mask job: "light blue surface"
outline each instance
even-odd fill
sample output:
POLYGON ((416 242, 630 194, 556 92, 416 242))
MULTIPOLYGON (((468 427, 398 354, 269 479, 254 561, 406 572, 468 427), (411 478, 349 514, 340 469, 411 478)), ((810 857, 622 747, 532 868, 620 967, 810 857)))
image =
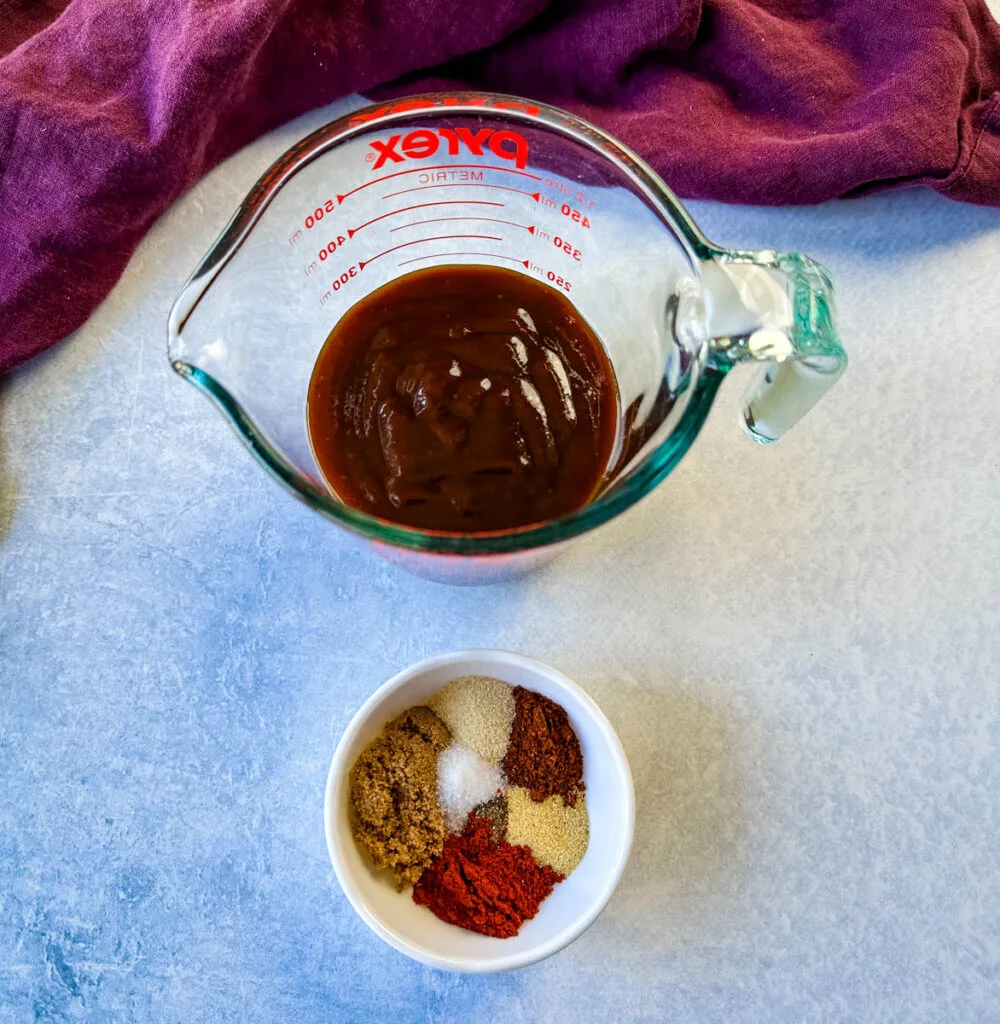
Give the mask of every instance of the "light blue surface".
POLYGON ((702 227, 722 244, 802 249, 829 265, 839 286, 841 324, 853 366, 838 388, 780 445, 756 450, 734 425, 740 382, 730 381, 691 455, 659 491, 539 576, 482 590, 447 589, 394 571, 285 495, 251 462, 210 404, 166 367, 165 322, 172 297, 253 179, 293 139, 326 118, 320 112, 254 145, 216 172, 157 224, 112 296, 75 338, 0 384, 0 1023, 55 1020, 190 1022, 578 1021, 765 1022, 989 1022, 1000 1015, 1000 528, 1000 285, 1000 212, 955 205, 928 193, 897 194, 813 209, 766 211, 693 204, 702 227), (376 685, 417 657, 466 646, 505 646, 548 661, 584 685, 618 727, 635 772, 639 816, 632 860, 608 910, 582 939, 550 961, 511 975, 455 977, 417 966, 380 943, 355 916, 335 884, 322 837, 322 791, 332 750, 349 717, 376 685))

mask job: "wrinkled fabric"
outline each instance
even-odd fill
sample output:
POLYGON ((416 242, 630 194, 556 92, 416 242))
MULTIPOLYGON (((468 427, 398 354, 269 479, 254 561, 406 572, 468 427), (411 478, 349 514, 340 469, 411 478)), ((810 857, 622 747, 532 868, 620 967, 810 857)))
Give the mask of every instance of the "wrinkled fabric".
POLYGON ((554 102, 596 122, 643 155, 681 196, 767 204, 808 203, 890 187, 924 183, 955 199, 1000 206, 1000 29, 978 0, 403 0, 0 0, 0 373, 29 358, 75 330, 116 282, 143 234, 168 205, 217 162, 266 131, 309 109, 353 92, 387 86, 393 93, 457 86, 494 89, 554 102))

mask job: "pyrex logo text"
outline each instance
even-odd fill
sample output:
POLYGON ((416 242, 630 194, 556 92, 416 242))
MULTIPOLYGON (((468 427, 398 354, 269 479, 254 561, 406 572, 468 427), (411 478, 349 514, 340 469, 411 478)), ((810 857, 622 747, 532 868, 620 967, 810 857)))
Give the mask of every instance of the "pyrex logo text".
POLYGON ((435 132, 427 129, 419 129, 393 136, 386 141, 374 141, 370 144, 376 156, 372 169, 378 170, 389 161, 401 164, 406 158, 421 159, 431 157, 438 152, 442 140, 447 143, 447 150, 450 155, 458 155, 463 145, 472 156, 484 156, 484 144, 497 158, 514 162, 516 167, 523 169, 526 165, 529 147, 526 139, 518 132, 506 130, 501 131, 485 128, 474 131, 466 127, 458 127, 454 129, 442 128, 435 132))

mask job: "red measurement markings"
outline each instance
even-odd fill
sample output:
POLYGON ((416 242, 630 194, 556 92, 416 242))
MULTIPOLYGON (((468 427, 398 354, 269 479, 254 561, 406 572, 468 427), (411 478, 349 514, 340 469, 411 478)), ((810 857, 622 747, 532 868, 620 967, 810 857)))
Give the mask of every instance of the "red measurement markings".
POLYGON ((336 252, 338 248, 343 246, 347 240, 340 234, 337 238, 332 240, 318 252, 319 261, 325 261, 336 252))
POLYGON ((435 218, 403 224, 390 229, 392 233, 403 229, 426 224, 454 221, 468 221, 498 223, 525 229, 531 234, 535 234, 535 226, 523 224, 507 220, 470 215, 470 216, 435 218))
POLYGON ((417 167, 397 172, 366 182, 343 194, 338 194, 337 199, 338 204, 342 203, 348 197, 370 186, 401 176, 416 173, 425 173, 430 171, 460 169, 493 170, 526 177, 538 181, 542 180, 540 176, 503 166, 478 164, 449 164, 417 167))
POLYGON ((544 179, 544 183, 547 187, 565 195, 572 197, 576 202, 590 210, 594 208, 594 201, 589 199, 584 192, 578 191, 574 192, 572 185, 568 183, 560 181, 548 177, 544 179))
POLYGON ((588 218, 579 210, 574 209, 568 204, 563 203, 560 209, 562 215, 570 217, 574 222, 580 224, 584 229, 589 229, 591 225, 588 218))
POLYGON ((325 214, 333 212, 335 204, 333 199, 327 199, 322 206, 316 208, 313 213, 306 216, 304 220, 304 225, 306 229, 311 229, 313 226, 324 218, 325 214))
POLYGON ((501 186, 485 183, 443 183, 418 186, 382 196, 383 200, 416 191, 434 188, 463 187, 483 187, 492 189, 512 192, 528 196, 537 202, 541 201, 539 192, 532 193, 507 186, 501 186))
POLYGON ((570 242, 558 236, 554 236, 552 239, 554 245, 577 262, 582 261, 582 254, 580 249, 576 247, 570 242))
POLYGON ((568 293, 572 291, 572 283, 568 278, 558 274, 552 270, 547 270, 536 263, 526 263, 525 265, 533 273, 543 278, 553 285, 568 293))
POLYGON ((499 202, 466 200, 457 200, 453 201, 441 201, 417 204, 392 211, 374 218, 361 224, 357 227, 347 229, 349 238, 362 229, 376 222, 403 212, 442 205, 482 205, 502 208, 504 204, 499 202))
POLYGON ((333 292, 337 292, 342 287, 348 283, 349 279, 356 277, 359 272, 359 266, 353 265, 341 274, 339 278, 334 279, 331 285, 333 292))
POLYGON ((461 238, 482 239, 501 241, 504 240, 499 236, 493 236, 473 234, 458 234, 454 235, 436 236, 410 241, 390 248, 379 253, 367 260, 361 260, 358 264, 359 269, 363 270, 365 266, 383 256, 402 248, 431 241, 461 238))
MULTIPOLYGON (((561 288, 567 293, 572 290, 572 285, 569 279, 559 275, 550 270, 544 273, 546 280, 557 287, 561 288)), ((536 268, 540 272, 542 268, 536 268)))
POLYGON ((484 257, 495 259, 509 260, 520 264, 528 268, 529 266, 529 260, 523 260, 513 257, 495 253, 477 252, 447 252, 445 253, 438 253, 421 256, 401 261, 398 265, 401 266, 416 262, 430 259, 460 256, 471 256, 484 257))

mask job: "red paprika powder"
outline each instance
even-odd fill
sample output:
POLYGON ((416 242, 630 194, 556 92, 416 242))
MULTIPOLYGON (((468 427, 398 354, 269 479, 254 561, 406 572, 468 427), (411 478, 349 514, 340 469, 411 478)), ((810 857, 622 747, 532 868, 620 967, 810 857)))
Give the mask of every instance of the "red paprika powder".
POLYGON ((548 866, 539 866, 527 846, 513 846, 505 842, 491 843, 491 822, 471 814, 465 832, 447 837, 442 853, 424 872, 413 889, 414 902, 426 906, 443 921, 492 937, 504 938, 516 935, 524 921, 535 916, 541 903, 563 877, 548 866))

